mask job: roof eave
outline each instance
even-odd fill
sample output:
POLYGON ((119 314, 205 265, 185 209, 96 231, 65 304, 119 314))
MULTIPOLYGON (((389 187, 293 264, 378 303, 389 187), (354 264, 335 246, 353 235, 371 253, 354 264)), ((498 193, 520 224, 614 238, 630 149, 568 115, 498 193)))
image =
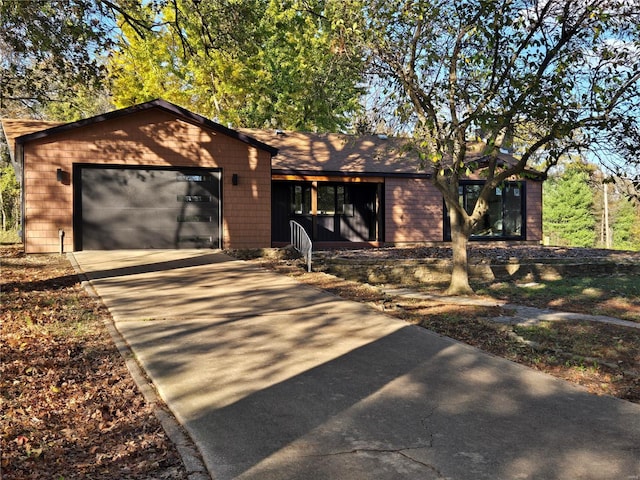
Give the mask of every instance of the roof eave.
POLYGON ((317 170, 288 168, 272 168, 272 175, 281 175, 310 176, 317 176, 319 175, 335 177, 385 177, 408 178, 432 178, 432 173, 422 173, 418 172, 414 173, 407 172, 361 171, 351 171, 347 172, 343 171, 317 170))
POLYGON ((169 112, 178 116, 193 124, 205 127, 238 140, 254 147, 268 152, 273 156, 277 155, 278 149, 249 136, 232 129, 226 127, 193 112, 161 99, 157 99, 145 103, 139 104, 92 117, 61 125, 15 138, 16 144, 23 144, 32 141, 86 126, 114 119, 155 108, 169 112))

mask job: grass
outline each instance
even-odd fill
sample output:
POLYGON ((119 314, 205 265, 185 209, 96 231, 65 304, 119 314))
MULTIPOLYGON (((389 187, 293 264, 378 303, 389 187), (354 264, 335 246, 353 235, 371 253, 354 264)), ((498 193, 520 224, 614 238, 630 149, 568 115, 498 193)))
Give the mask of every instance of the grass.
POLYGON ((610 316, 640 323, 640 277, 619 275, 607 277, 587 277, 542 281, 526 284, 519 284, 512 282, 503 282, 481 285, 477 290, 478 294, 525 305, 582 313, 610 316))

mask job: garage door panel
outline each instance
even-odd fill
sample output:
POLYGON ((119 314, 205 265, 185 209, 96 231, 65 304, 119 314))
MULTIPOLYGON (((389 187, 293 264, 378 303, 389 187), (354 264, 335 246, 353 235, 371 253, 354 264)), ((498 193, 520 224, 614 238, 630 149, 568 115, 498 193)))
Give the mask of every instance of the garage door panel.
POLYGON ((98 226, 85 237, 85 242, 94 246, 91 248, 85 248, 98 250, 105 249, 113 250, 116 249, 163 249, 186 248, 212 248, 216 239, 211 235, 202 234, 202 232, 189 232, 187 231, 179 232, 175 238, 167 238, 163 231, 151 229, 127 228, 105 231, 98 226), (108 243, 104 242, 108 237, 108 243))
POLYGON ((134 207, 148 205, 150 200, 149 196, 150 192, 158 203, 167 204, 173 195, 173 188, 172 183, 168 178, 160 179, 153 175, 147 175, 143 173, 128 172, 109 169, 84 169, 82 173, 83 179, 83 199, 90 199, 103 205, 127 207, 134 207), (153 191, 149 186, 153 184, 153 191), (144 179, 139 178, 138 175, 144 179))
POLYGON ((220 172, 207 170, 167 170, 132 168, 106 168, 84 167, 80 170, 80 211, 83 249, 158 248, 220 247, 220 212, 220 172))
POLYGON ((217 199, 219 195, 218 179, 209 174, 210 180, 199 182, 184 181, 184 178, 200 178, 204 175, 186 175, 180 172, 172 171, 151 172, 141 171, 125 171, 109 169, 83 169, 82 173, 84 185, 83 190, 83 197, 109 205, 133 207, 148 205, 151 201, 157 204, 170 205, 177 202, 193 199, 204 201, 217 199), (148 198, 151 193, 152 199, 148 198))

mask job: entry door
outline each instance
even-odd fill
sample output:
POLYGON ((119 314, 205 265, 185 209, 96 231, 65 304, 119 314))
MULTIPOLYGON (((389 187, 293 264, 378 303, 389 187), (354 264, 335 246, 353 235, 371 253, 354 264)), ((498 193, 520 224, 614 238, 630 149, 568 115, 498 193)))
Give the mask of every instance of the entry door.
POLYGON ((86 166, 76 170, 75 180, 76 190, 76 225, 79 226, 81 243, 75 248, 87 250, 173 248, 220 248, 220 170, 101 167, 86 166))
POLYGON ((313 241, 334 242, 350 241, 355 242, 374 241, 378 240, 378 208, 379 196, 377 183, 361 183, 321 182, 314 188, 311 182, 282 182, 272 183, 272 241, 283 242, 290 240, 289 220, 294 220, 303 226, 313 241))

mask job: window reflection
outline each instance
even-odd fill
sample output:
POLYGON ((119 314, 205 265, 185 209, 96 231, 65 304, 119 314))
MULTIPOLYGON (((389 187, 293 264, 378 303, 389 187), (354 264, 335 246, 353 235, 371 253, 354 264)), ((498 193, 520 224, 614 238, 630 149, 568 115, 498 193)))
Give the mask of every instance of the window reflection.
MULTIPOLYGON (((491 193, 488 199, 488 211, 474 229, 471 235, 472 238, 488 238, 520 237, 524 236, 523 227, 523 182, 506 182, 491 193)), ((469 182, 459 186, 459 203, 470 215, 472 213, 484 184, 480 182, 469 182)), ((446 236, 450 238, 450 228, 447 228, 446 236)))

